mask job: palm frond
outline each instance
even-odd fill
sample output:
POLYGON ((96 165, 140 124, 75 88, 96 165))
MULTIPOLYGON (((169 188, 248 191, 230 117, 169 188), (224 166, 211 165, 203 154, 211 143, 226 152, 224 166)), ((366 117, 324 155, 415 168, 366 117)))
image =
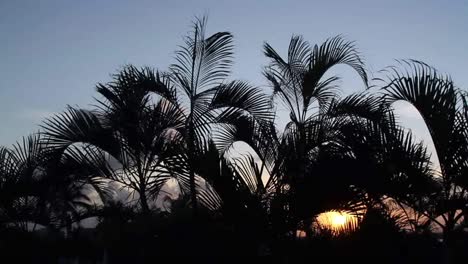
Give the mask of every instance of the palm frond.
POLYGON ((368 79, 364 64, 359 53, 356 49, 354 42, 345 41, 340 35, 329 39, 319 46, 315 45, 312 52, 308 70, 303 78, 303 84, 302 82, 305 104, 308 105, 311 98, 316 98, 322 104, 326 102, 328 98, 332 97, 334 93, 333 90, 334 86, 330 85, 337 79, 334 78, 321 81, 326 72, 334 66, 342 64, 349 66, 357 72, 367 87, 368 83, 368 79))
POLYGON ((39 163, 41 158, 44 153, 44 149, 41 140, 40 134, 36 133, 23 138, 21 142, 17 142, 13 147, 12 151, 12 155, 16 163, 21 166, 24 166, 23 169, 27 170, 26 174, 30 174, 35 168, 39 163))
POLYGON ((0 186, 2 186, 12 177, 14 177, 15 173, 17 170, 17 164, 14 159, 11 150, 7 148, 2 146, 1 148, 0 146, 0 186))
POLYGON ((438 155, 442 159, 448 155, 447 150, 449 146, 450 137, 455 119, 457 98, 453 83, 450 77, 441 75, 433 68, 421 62, 412 60, 410 61, 403 61, 400 63, 410 68, 403 72, 398 70, 394 67, 388 68, 383 72, 387 74, 385 85, 382 89, 389 103, 392 103, 399 100, 405 101, 413 105, 419 112, 427 125, 437 151, 438 155))
POLYGON ((96 91, 103 96, 106 102, 99 101, 101 108, 106 109, 110 107, 115 110, 118 109, 125 109, 131 107, 138 108, 138 105, 142 107, 147 104, 148 95, 154 93, 173 102, 177 101, 177 96, 169 78, 165 74, 161 74, 148 66, 140 69, 132 65, 127 65, 122 69, 112 76, 112 81, 105 84, 100 83, 96 87, 96 91))
POLYGON ((213 211, 220 209, 223 203, 222 199, 212 186, 205 182, 204 184, 200 183, 197 184, 197 197, 199 200, 201 205, 210 210, 213 211))
POLYGON ((76 109, 72 107, 68 107, 67 110, 50 118, 46 119, 41 126, 43 129, 42 133, 44 136, 44 143, 47 144, 48 148, 55 149, 64 150, 69 146, 76 143, 88 143, 100 147, 109 151, 114 150, 117 152, 119 151, 118 146, 121 145, 114 141, 113 131, 104 127, 98 115, 90 111, 81 109, 76 109))
POLYGON ((367 88, 368 82, 367 74, 364 68, 364 64, 359 53, 356 49, 353 42, 345 41, 340 35, 326 40, 323 44, 319 46, 315 45, 313 49, 310 49, 309 44, 296 35, 291 38, 288 55, 288 59, 286 62, 267 42, 264 46, 264 54, 271 59, 271 63, 266 69, 264 73, 265 77, 269 80, 273 87, 274 95, 278 95, 290 111, 292 120, 303 122, 307 117, 307 113, 315 99, 321 107, 326 107, 329 102, 336 98, 337 93, 337 89, 336 81, 340 78, 333 76, 323 79, 326 73, 335 66, 341 64, 347 65, 354 69, 359 75, 367 88))
POLYGON ((256 193, 260 193, 264 192, 264 184, 262 180, 262 174, 261 165, 257 164, 252 154, 245 154, 239 158, 235 158, 229 162, 230 166, 237 175, 244 183, 248 188, 252 194, 256 193))
POLYGON ((367 119, 376 122, 382 122, 389 118, 388 114, 391 110, 382 97, 373 95, 366 92, 359 92, 348 96, 342 99, 333 100, 328 107, 321 109, 322 113, 328 115, 332 117, 343 116, 355 117, 367 119))
POLYGON ((218 129, 213 132, 213 140, 220 153, 226 154, 235 142, 243 142, 250 146, 269 170, 273 168, 278 152, 279 142, 273 122, 262 122, 260 123, 253 119, 242 115, 238 116, 234 115, 225 116, 220 120, 218 129))
POLYGON ((247 83, 239 81, 234 81, 225 85, 221 85, 217 90, 211 102, 210 107, 212 109, 220 108, 225 110, 221 114, 221 116, 226 116, 231 114, 236 111, 240 111, 248 114, 261 121, 263 120, 267 121, 272 120, 274 114, 272 111, 272 107, 271 102, 267 96, 263 94, 260 90, 251 86, 247 83))
POLYGON ((210 86, 218 84, 229 74, 232 61, 232 35, 228 32, 218 32, 206 38, 205 34, 207 18, 204 17, 194 22, 192 35, 185 37, 185 46, 181 46, 179 51, 176 52, 176 56, 177 64, 172 64, 170 68, 180 88, 191 98, 200 90, 210 86))

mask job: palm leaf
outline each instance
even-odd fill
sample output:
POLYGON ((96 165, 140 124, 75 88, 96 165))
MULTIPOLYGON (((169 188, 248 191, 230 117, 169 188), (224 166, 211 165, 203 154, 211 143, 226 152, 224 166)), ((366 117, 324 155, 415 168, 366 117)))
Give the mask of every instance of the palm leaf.
POLYGON ((98 115, 90 111, 68 107, 66 111, 45 120, 41 126, 43 129, 44 141, 50 149, 55 149, 64 150, 69 146, 76 143, 86 143, 101 147, 102 149, 113 150, 118 153, 119 149, 115 147, 121 145, 114 141, 113 131, 104 127, 98 115))
POLYGON ((232 43, 232 35, 227 32, 222 32, 216 33, 205 39, 206 16, 194 22, 192 35, 185 38, 185 46, 181 46, 179 51, 176 52, 176 59, 178 63, 170 66, 171 71, 175 76, 175 80, 178 85, 190 98, 197 94, 198 90, 207 87, 218 84, 229 74, 230 70, 233 46, 232 43))
POLYGON ((384 70, 387 75, 386 85, 382 88, 389 103, 401 100, 405 101, 413 105, 419 112, 427 125, 437 151, 439 157, 443 159, 449 155, 447 152, 450 142, 450 137, 455 119, 456 111, 456 94, 453 83, 449 77, 441 75, 434 69, 423 63, 418 61, 402 61, 401 63, 408 67, 410 71, 401 72, 393 67, 384 70))
POLYGON ((221 114, 221 119, 225 116, 232 115, 234 112, 239 111, 250 115, 260 121, 267 121, 272 120, 273 115, 271 102, 267 96, 262 93, 259 89, 251 87, 250 85, 244 82, 235 81, 228 84, 219 86, 211 102, 210 107, 212 109, 220 108, 225 110, 221 114))
POLYGON ((326 72, 334 66, 341 64, 349 66, 357 72, 367 87, 368 79, 367 74, 364 68, 364 65, 359 53, 356 49, 353 42, 346 41, 340 36, 335 36, 335 37, 328 39, 320 46, 315 45, 311 57, 308 70, 303 79, 303 84, 302 82, 305 105, 308 105, 311 98, 316 98, 322 104, 326 102, 328 98, 333 97, 333 86, 330 85, 337 79, 332 77, 324 81, 321 81, 326 72))

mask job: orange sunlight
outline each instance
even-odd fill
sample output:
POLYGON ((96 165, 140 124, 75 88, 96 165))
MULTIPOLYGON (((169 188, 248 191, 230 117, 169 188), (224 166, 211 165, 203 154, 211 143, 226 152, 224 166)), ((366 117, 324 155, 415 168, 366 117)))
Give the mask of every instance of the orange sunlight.
POLYGON ((320 230, 326 229, 330 231, 336 235, 342 233, 351 231, 356 229, 358 225, 358 217, 354 215, 345 212, 335 211, 328 211, 330 212, 325 212, 318 215, 316 219, 317 223, 316 227, 320 230))

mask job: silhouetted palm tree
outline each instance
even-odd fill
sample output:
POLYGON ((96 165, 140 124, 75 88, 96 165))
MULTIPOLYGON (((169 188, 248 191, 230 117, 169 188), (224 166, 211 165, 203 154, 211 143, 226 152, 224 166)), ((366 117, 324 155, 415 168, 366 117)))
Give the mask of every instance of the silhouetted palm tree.
POLYGON ((38 144, 36 135, 23 139, 23 142, 16 145, 11 149, 4 147, 0 148, 0 177, 1 181, 0 188, 1 204, 0 208, 2 225, 12 225, 24 230, 28 230, 28 223, 37 223, 47 225, 46 221, 42 221, 34 218, 38 204, 39 204, 37 191, 30 188, 36 183, 35 172, 38 165, 41 161, 42 155, 42 150, 38 144))
MULTIPOLYGON (((423 63, 415 61, 403 62, 410 69, 404 72, 392 67, 384 71, 387 75, 379 94, 368 87, 368 77, 362 59, 354 44, 338 36, 312 47, 299 36, 292 36, 285 60, 268 43, 264 44, 264 54, 271 60, 264 73, 273 91, 269 96, 244 81, 227 81, 233 58, 233 38, 229 31, 206 35, 206 17, 195 21, 193 29, 175 56, 176 62, 164 73, 145 67, 126 66, 112 76, 111 82, 97 84, 97 105, 91 110, 69 107, 63 112, 45 120, 41 132, 25 138, 11 148, 0 147, 0 228, 29 231, 39 225, 58 231, 65 229, 67 239, 72 240, 73 226, 86 217, 97 217, 101 247, 115 258, 126 253, 142 258, 154 248, 162 248, 173 253, 174 233, 189 245, 188 254, 200 254, 206 245, 218 252, 236 252, 233 247, 246 254, 288 253, 284 246, 296 237, 296 230, 305 230, 309 238, 326 239, 314 233, 312 222, 317 215, 328 210, 344 210, 363 215, 363 227, 353 232, 365 246, 379 247, 368 242, 376 240, 374 223, 391 239, 387 246, 406 238, 402 230, 407 228, 421 233, 436 225, 442 229, 446 244, 450 246, 457 226, 468 213, 468 95, 456 88, 451 79, 423 63), (440 169, 432 164, 426 146, 400 125, 391 104, 401 100, 411 103, 424 119, 434 143, 440 169), (360 76, 367 90, 340 97, 336 76, 329 73, 336 65, 347 65, 360 76), (277 98, 289 112, 289 121, 284 129, 277 127, 274 103, 277 98), (166 188, 178 199, 169 207, 157 208, 156 202, 166 188), (129 204, 116 194, 122 190, 129 195, 138 194, 129 204), (170 180, 175 180, 179 185, 171 189, 170 180)), ((345 239, 349 234, 332 239, 345 239)))
POLYGON ((206 38, 206 17, 196 20, 191 35, 185 38, 185 44, 176 54, 177 63, 170 66, 170 73, 171 83, 177 91, 177 104, 183 112, 183 117, 186 130, 184 132, 186 160, 190 183, 190 191, 192 207, 196 212, 197 205, 196 174, 196 158, 205 152, 210 144, 212 130, 218 131, 231 128, 230 123, 241 117, 246 116, 258 123, 272 119, 271 104, 267 97, 262 94, 260 90, 251 86, 245 82, 239 81, 225 82, 225 78, 228 76, 232 62, 232 35, 228 32, 218 32, 206 38))
POLYGON ((34 231, 38 225, 59 230, 64 227, 69 235, 73 224, 80 220, 82 215, 89 209, 93 208, 95 202, 89 196, 91 192, 98 190, 100 195, 107 195, 100 179, 93 177, 97 172, 95 165, 91 163, 89 159, 81 155, 77 155, 76 149, 71 149, 67 152, 58 154, 49 152, 40 135, 36 134, 25 138, 11 149, 2 148, 0 157, 1 201, 0 212, 1 224, 19 227, 25 231, 34 231))
POLYGON ((44 123, 43 127, 49 149, 53 152, 63 153, 72 147, 80 149, 83 156, 90 157, 95 163, 97 168, 102 168, 99 175, 93 175, 105 178, 117 183, 131 195, 136 191, 139 196, 139 202, 142 212, 150 212, 149 198, 154 201, 163 185, 168 181, 168 177, 159 177, 166 172, 161 164, 172 145, 177 145, 180 140, 180 135, 185 128, 178 109, 169 100, 175 100, 171 91, 162 84, 159 74, 148 68, 139 69, 132 66, 128 66, 113 76, 113 81, 106 84, 98 84, 97 89, 104 99, 98 100, 98 109, 93 111, 76 109, 69 107, 67 111, 50 118, 44 123), (165 96, 158 100, 151 94, 165 96))
MULTIPOLYGON (((273 96, 278 97, 289 112, 290 120, 287 124, 281 140, 277 140, 280 153, 278 171, 280 175, 274 176, 281 181, 281 186, 287 186, 288 199, 287 206, 294 216, 304 219, 305 215, 301 215, 305 208, 300 208, 299 192, 309 174, 314 174, 311 170, 315 157, 319 152, 332 150, 335 146, 339 129, 345 120, 347 115, 365 115, 369 113, 363 111, 357 112, 358 108, 362 111, 368 104, 368 110, 381 111, 377 108, 372 109, 371 100, 365 101, 363 96, 353 97, 354 101, 348 99, 340 102, 337 91, 337 76, 324 77, 329 70, 335 66, 341 64, 350 66, 357 72, 367 87, 367 75, 362 61, 352 42, 347 42, 338 36, 327 40, 319 46, 315 44, 313 48, 299 36, 293 36, 290 42, 287 60, 283 59, 269 44, 265 44, 264 53, 272 62, 265 72, 265 76, 271 83, 273 90, 273 96)), ((311 211, 317 210, 318 200, 316 206, 310 205, 311 211)), ((312 216, 319 212, 315 211, 308 216, 312 216)))
POLYGON ((202 155, 209 144, 211 130, 221 130, 240 116, 248 116, 258 122, 272 117, 270 110, 270 101, 257 89, 244 82, 237 81, 222 83, 228 73, 231 62, 232 34, 225 32, 217 33, 205 39, 205 18, 195 22, 193 36, 186 38, 186 46, 176 53, 178 64, 172 65, 170 75, 160 76, 148 69, 139 70, 131 66, 116 75, 113 82, 106 85, 98 85, 97 91, 107 100, 100 103, 100 111, 95 113, 88 111, 71 109, 66 113, 49 120, 44 127, 48 139, 56 148, 64 150, 69 146, 80 142, 85 144, 88 151, 95 151, 94 146, 110 155, 113 161, 118 161, 125 172, 120 175, 112 174, 110 178, 138 192, 142 208, 148 210, 146 199, 147 188, 154 195, 164 182, 171 177, 179 177, 183 192, 188 185, 191 195, 192 205, 196 211, 196 186, 195 177, 197 164, 192 164, 198 155, 202 155), (162 96, 157 105, 152 105, 151 94, 162 96), (164 166, 163 156, 169 145, 171 149, 164 166))
POLYGON ((346 209, 354 209, 351 202, 355 200, 381 203, 384 196, 396 195, 394 192, 408 186, 414 178, 408 179, 409 174, 420 173, 420 178, 427 179, 427 156, 424 148, 413 140, 411 136, 398 126, 390 109, 382 98, 366 92, 353 94, 342 99, 338 95, 334 83, 338 77, 331 77, 322 81, 322 77, 332 66, 343 63, 351 66, 358 72, 367 86, 367 77, 360 59, 352 43, 343 41, 339 36, 331 39, 310 51, 309 45, 299 37, 292 38, 286 63, 267 43, 265 47, 265 54, 273 60, 272 64, 265 73, 274 88, 274 96, 279 96, 290 112, 291 119, 282 135, 278 136, 274 124, 265 122, 257 124, 238 117, 236 125, 244 129, 241 133, 237 130, 221 135, 223 150, 227 150, 235 141, 244 141, 250 145, 260 160, 260 166, 251 161, 248 166, 241 162, 244 167, 234 166, 241 172, 253 171, 254 177, 242 177, 254 180, 253 190, 261 190, 262 195, 271 199, 269 203, 272 221, 280 224, 275 226, 276 231, 295 232, 301 220, 309 219, 321 212, 339 207, 346 209), (261 179, 263 173, 268 179, 265 184, 261 179), (393 165, 393 170, 386 169, 393 165), (392 188, 387 184, 394 183, 392 188))
POLYGON ((383 89, 388 103, 403 101, 410 103, 418 111, 425 123, 430 134, 436 153, 432 152, 441 168, 433 167, 433 179, 438 182, 438 189, 426 191, 423 199, 411 201, 406 201, 409 205, 418 210, 443 230, 444 238, 448 239, 458 222, 463 218, 463 214, 467 209, 467 196, 468 142, 467 129, 468 121, 466 95, 456 87, 450 77, 440 74, 433 68, 419 61, 403 61, 402 65, 406 67, 406 71, 401 71, 395 67, 391 67, 386 70, 387 75, 383 89))

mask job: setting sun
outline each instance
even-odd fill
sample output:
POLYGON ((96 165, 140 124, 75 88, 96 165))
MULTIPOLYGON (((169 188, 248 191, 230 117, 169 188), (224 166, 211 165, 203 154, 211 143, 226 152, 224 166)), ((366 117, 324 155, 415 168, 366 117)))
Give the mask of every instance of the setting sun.
POLYGON ((346 222, 346 216, 340 213, 337 213, 332 216, 331 222, 333 226, 341 226, 345 224, 346 222))
POLYGON ((116 1, 0 0, 0 58, 0 258, 17 263, 153 263, 170 256, 205 261, 258 258, 284 263, 346 262, 425 263, 463 263, 468 257, 468 0, 446 1, 348 1, 275 1, 273 5, 260 1, 116 1))
POLYGON ((320 214, 316 219, 317 221, 316 226, 319 229, 325 229, 330 231, 335 234, 346 232, 353 230, 357 227, 358 221, 358 217, 354 215, 345 212, 335 211, 331 211, 320 214))

